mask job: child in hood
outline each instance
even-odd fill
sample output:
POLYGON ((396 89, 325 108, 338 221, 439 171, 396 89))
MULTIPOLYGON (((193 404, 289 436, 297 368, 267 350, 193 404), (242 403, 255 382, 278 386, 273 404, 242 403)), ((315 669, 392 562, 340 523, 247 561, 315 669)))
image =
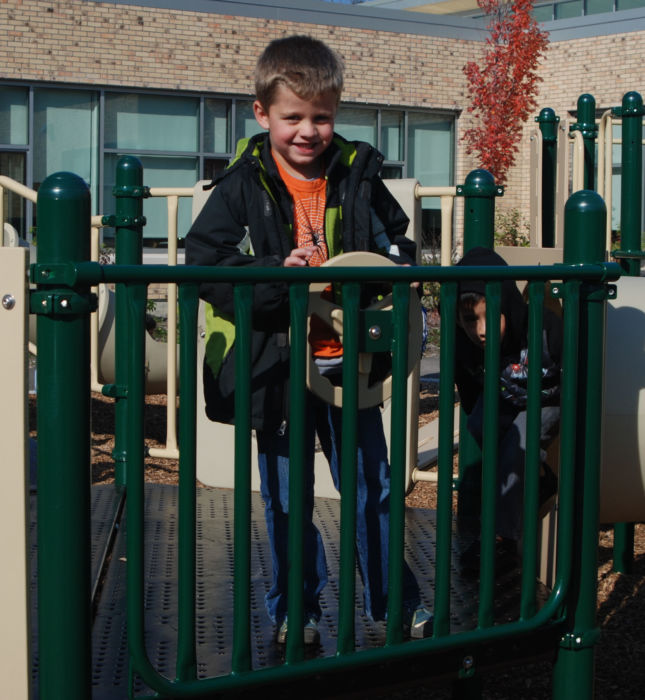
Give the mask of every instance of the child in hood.
MULTIPOLYGON (((528 369, 528 308, 514 280, 504 280, 501 284, 500 353, 499 384, 500 389, 496 519, 498 566, 502 568, 517 564, 518 544, 521 539, 527 423, 526 405, 528 369)), ((467 427, 481 448, 483 442, 484 399, 484 355, 486 340, 486 308, 485 283, 482 279, 459 282, 457 313, 455 378, 462 406, 468 416, 467 427)), ((546 461, 546 449, 558 433, 560 416, 559 400, 562 335, 562 319, 546 308, 543 319, 540 447, 541 451, 540 498, 541 513, 545 513, 557 490, 557 479, 546 461)), ((507 263, 491 249, 477 247, 467 251, 458 266, 501 266, 507 263)), ((461 570, 465 575, 476 575, 479 570, 479 541, 475 540, 461 555, 461 570)), ((471 470, 461 488, 478 488, 469 479, 480 480, 480 474, 473 475, 471 470)))

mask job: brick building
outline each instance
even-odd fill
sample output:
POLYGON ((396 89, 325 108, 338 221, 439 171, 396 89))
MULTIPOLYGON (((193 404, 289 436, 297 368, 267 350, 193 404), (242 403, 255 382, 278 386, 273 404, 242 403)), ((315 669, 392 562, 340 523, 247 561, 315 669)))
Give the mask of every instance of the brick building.
MULTIPOLYGON (((114 166, 120 154, 133 153, 143 160, 148 186, 189 186, 223 167, 232 154, 236 138, 258 131, 251 110, 253 93, 252 74, 257 55, 271 38, 302 32, 325 40, 343 56, 346 64, 346 86, 336 128, 346 137, 368 139, 386 155, 385 177, 415 177, 424 185, 459 185, 476 163, 465 154, 461 137, 470 120, 462 65, 481 56, 486 36, 485 20, 474 16, 407 11, 399 6, 430 5, 409 0, 348 5, 311 0, 186 0, 113 0, 107 3, 82 0, 2 0, 0 12, 0 172, 35 188, 51 171, 71 170, 86 178, 92 190, 94 212, 111 211, 114 166)), ((553 107, 563 118, 573 113, 580 93, 594 94, 599 111, 618 104, 629 89, 644 92, 645 2, 632 0, 633 9, 624 10, 612 3, 611 11, 546 21, 551 40, 542 66, 539 105, 553 107)), ((528 210, 528 133, 533 123, 526 125, 521 151, 500 206, 528 210)), ((5 207, 9 219, 24 234, 33 224, 32 207, 9 197, 5 207)), ((160 238, 165 215, 158 202, 146 202, 147 237, 160 238)), ((437 202, 425 199, 424 227, 430 232, 438 222, 437 202)), ((188 204, 181 211, 180 234, 185 232, 190 214, 188 204)))

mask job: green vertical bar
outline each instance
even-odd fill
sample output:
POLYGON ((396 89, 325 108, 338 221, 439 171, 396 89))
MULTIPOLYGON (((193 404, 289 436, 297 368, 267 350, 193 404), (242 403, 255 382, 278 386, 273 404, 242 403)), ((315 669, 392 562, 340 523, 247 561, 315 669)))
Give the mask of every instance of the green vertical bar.
MULTIPOLYGON (((642 244, 641 238, 643 182, 642 173, 642 122, 645 112, 640 94, 636 92, 630 92, 624 95, 620 112, 622 120, 621 173, 621 218, 620 222, 621 238, 621 250, 640 251, 642 244)), ((640 276, 640 259, 627 259, 619 261, 629 276, 640 276)))
MULTIPOLYGON (((468 174, 463 186, 457 188, 457 194, 464 197, 464 253, 478 246, 494 249, 494 223, 495 197, 503 195, 503 188, 496 186, 492 174, 485 170, 477 169, 468 174)), ((481 462, 481 450, 467 428, 467 417, 462 408, 460 415, 459 466, 458 489, 458 522, 460 531, 471 531, 480 509, 480 494, 478 489, 474 490, 465 487, 474 485, 478 480, 469 478, 470 472, 479 469, 481 462)))
POLYGON ((179 441, 180 445, 179 470, 178 561, 178 642, 176 672, 178 681, 195 680, 197 673, 195 632, 196 614, 195 610, 196 600, 195 588, 196 568, 196 454, 197 342, 197 318, 199 302, 198 294, 199 288, 197 284, 184 284, 179 287, 180 353, 180 382, 179 441))
MULTIPOLYGON (((600 455, 604 329, 605 308, 602 285, 583 289, 580 304, 580 335, 578 361, 577 435, 576 439, 574 545, 572 583, 567 612, 566 631, 563 637, 554 670, 554 698, 592 698, 594 691, 594 646, 598 636, 596 625, 597 565, 600 455)), ((565 230, 564 263, 569 264, 602 262, 604 258, 606 209, 602 198, 595 192, 585 190, 572 194, 565 208, 565 230)))
POLYGON ((251 479, 251 319, 253 288, 251 284, 239 284, 234 287, 235 341, 235 434, 234 516, 234 615, 232 669, 234 673, 248 671, 251 667, 250 613, 250 581, 251 479))
POLYGON ((403 600, 402 579, 405 540, 404 524, 407 418, 408 323, 410 299, 410 285, 407 281, 393 284, 393 301, 394 305, 393 332, 392 405, 390 440, 390 466, 391 470, 388 581, 388 609, 387 644, 401 643, 403 630, 402 607, 403 600))
POLYGON ((495 558, 496 516, 499 416, 500 321, 501 305, 501 282, 487 282, 486 287, 486 342, 484 364, 484 404, 482 458, 481 553, 480 584, 480 594, 478 622, 480 628, 490 627, 493 623, 493 613, 495 582, 495 558))
MULTIPOLYGON (((621 218, 620 222, 621 234, 620 251, 632 252, 642 250, 641 232, 643 186, 642 173, 642 120, 645 112, 641 95, 636 92, 629 92, 624 95, 619 113, 622 119, 621 176, 621 218)), ((634 523, 617 523, 614 527, 614 555, 613 570, 620 573, 629 573, 633 568, 634 545, 634 523)), ((619 259, 620 264, 629 276, 640 276, 641 257, 619 259)))
POLYGON ((559 122, 559 118, 551 108, 544 108, 536 118, 542 135, 542 179, 541 202, 542 224, 542 247, 555 247, 555 202, 556 180, 557 148, 557 126, 559 122))
POLYGON ((290 388, 289 435, 289 464, 288 551, 289 561, 287 613, 289 624, 285 655, 287 663, 301 661, 304 657, 303 623, 304 619, 304 577, 303 573, 304 541, 305 444, 306 406, 306 356, 308 351, 306 318, 308 302, 308 288, 306 284, 291 284, 289 289, 291 314, 290 388))
MULTIPOLYGON (((132 264, 137 265, 142 263, 143 197, 143 168, 141 162, 133 156, 123 156, 117 163, 114 193, 116 200, 115 235, 115 264, 132 264)), ((115 297, 115 381, 118 388, 124 386, 127 381, 127 370, 124 359, 127 355, 129 344, 127 332, 127 316, 124 283, 116 284, 115 297)), ((119 486, 124 486, 126 479, 125 471, 127 462, 126 435, 128 429, 127 416, 127 397, 120 391, 115 403, 115 443, 112 455, 115 462, 115 483, 119 486)))
POLYGON ((122 359, 128 398, 125 405, 127 431, 124 448, 129 453, 128 468, 126 472, 127 544, 127 610, 128 644, 133 670, 145 668, 147 661, 145 648, 144 611, 145 587, 144 582, 145 523, 144 460, 145 352, 145 326, 146 286, 140 283, 125 285, 123 292, 126 313, 121 322, 127 324, 126 331, 130 340, 126 355, 122 359))
POLYGON ((355 604, 355 551, 356 529, 357 487, 357 441, 356 436, 358 401, 358 365, 360 284, 349 282, 343 284, 342 291, 343 313, 343 371, 342 444, 340 457, 341 505, 339 625, 337 650, 339 654, 351 653, 354 649, 355 624, 354 620, 355 604))
MULTIPOLYGON (((73 293, 71 289, 60 286, 40 286, 38 292, 51 295, 51 313, 38 316, 38 379, 37 400, 38 430, 38 619, 39 629, 39 697, 43 700, 86 700, 91 697, 90 524, 90 439, 89 320, 89 310, 76 313, 64 313, 65 305, 58 295, 73 293)), ((42 278, 48 263, 89 260, 90 250, 90 194, 84 180, 70 173, 61 172, 48 176, 39 189, 37 201, 38 227, 38 261, 42 278)), ((74 290, 87 298, 90 289, 74 290)))
POLYGON ((441 317, 440 338, 439 414, 438 479, 437 512, 437 540, 434 612, 434 637, 445 636, 450 633, 450 587, 452 514, 454 419, 455 346, 457 283, 451 282, 442 284, 440 292, 441 317))
MULTIPOLYGON (((540 449, 541 413, 540 387, 541 383, 541 362, 529 362, 527 417, 527 436, 524 480, 525 484, 522 552, 523 556, 520 619, 527 619, 533 616, 536 610, 537 552, 539 474, 541 466, 540 449)), ((542 357, 544 286, 543 281, 529 282, 529 333, 528 358, 542 357)))
POLYGON ((584 147, 584 156, 583 185, 584 189, 593 190, 595 186, 595 143, 598 131, 598 128, 595 121, 595 113, 596 103, 594 97, 589 94, 583 94, 578 98, 577 105, 577 122, 571 125, 570 131, 580 131, 582 134, 584 147))

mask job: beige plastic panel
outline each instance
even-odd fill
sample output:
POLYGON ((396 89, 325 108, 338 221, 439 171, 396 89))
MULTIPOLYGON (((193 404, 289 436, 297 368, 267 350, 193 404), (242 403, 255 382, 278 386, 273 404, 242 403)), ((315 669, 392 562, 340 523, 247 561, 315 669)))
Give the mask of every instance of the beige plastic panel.
POLYGON ((0 251, 0 300, 7 299, 0 307, 0 336, 2 343, 0 362, 0 385, 3 389, 0 404, 0 443, 2 451, 2 488, 0 492, 0 548, 4 573, 0 601, 0 618, 2 622, 2 633, 0 637, 0 676, 3 686, 3 697, 20 700, 29 698, 29 628, 27 538, 29 483, 26 398, 27 392, 27 304, 26 281, 27 249, 2 247, 0 251))
POLYGON ((640 522, 645 520, 645 277, 624 277, 617 281, 618 297, 608 303, 607 312, 603 416, 604 414, 600 494, 600 522, 640 522))

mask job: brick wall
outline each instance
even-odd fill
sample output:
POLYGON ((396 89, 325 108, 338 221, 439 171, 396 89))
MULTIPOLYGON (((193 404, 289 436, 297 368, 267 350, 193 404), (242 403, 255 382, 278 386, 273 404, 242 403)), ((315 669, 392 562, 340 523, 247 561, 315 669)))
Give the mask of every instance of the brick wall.
MULTIPOLYGON (((346 87, 343 99, 349 102, 453 110, 458 114, 457 129, 456 183, 461 183, 476 163, 465 155, 460 138, 469 121, 462 65, 479 57, 485 46, 480 42, 242 17, 78 1, 0 0, 0 77, 12 79, 90 85, 167 89, 242 95, 252 95, 252 73, 257 55, 271 38, 302 32, 321 38, 340 53, 346 62, 346 87)), ((627 90, 645 91, 642 65, 645 43, 645 31, 550 44, 543 66, 539 105, 553 107, 561 117, 575 107, 578 95, 586 91, 594 95, 599 105, 618 105, 627 90)), ((528 213, 529 172, 527 156, 531 123, 526 125, 517 164, 510 174, 506 194, 498 203, 501 207, 518 207, 528 213)))

